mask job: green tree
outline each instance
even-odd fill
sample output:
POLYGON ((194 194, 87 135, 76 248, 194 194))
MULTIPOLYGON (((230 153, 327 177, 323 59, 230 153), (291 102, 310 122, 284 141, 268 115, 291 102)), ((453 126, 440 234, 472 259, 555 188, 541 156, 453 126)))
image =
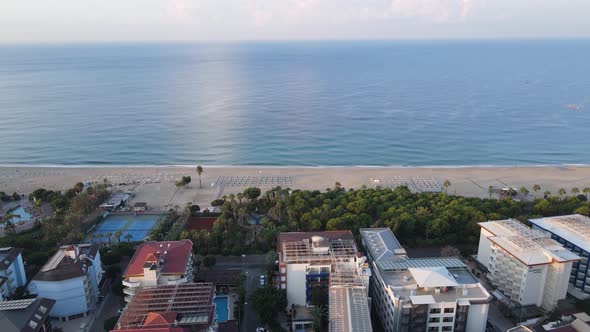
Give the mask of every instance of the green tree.
POLYGON ((580 189, 578 187, 575 187, 571 188, 571 193, 575 195, 576 195, 580 193, 580 189))
POLYGON ((585 187, 583 190, 583 191, 586 195, 587 200, 590 198, 588 197, 590 193, 590 187, 585 187))
POLYGON ((17 215, 10 213, 6 213, 2 218, 1 222, 7 234, 15 234, 16 230, 16 228, 13 222, 13 219, 17 217, 17 215))
POLYGON ((198 174, 199 180, 199 188, 202 188, 201 180, 201 176, 203 172, 203 167, 199 165, 196 168, 196 173, 198 174))
POLYGON ((559 196, 562 197, 566 195, 567 193, 566 189, 564 188, 560 188, 558 191, 559 196))
POLYGON ((216 257, 212 255, 208 255, 203 258, 203 264, 206 268, 211 269, 216 263, 216 257))
POLYGON ((120 230, 117 230, 114 234, 117 239, 117 243, 120 243, 121 242, 122 230, 118 229, 120 230))
POLYGON ((315 306, 310 309, 310 312, 312 316, 313 328, 314 332, 322 332, 325 330, 326 320, 328 314, 327 309, 325 306, 321 305, 319 306, 315 306))
POLYGON ((285 290, 281 289, 278 289, 271 285, 267 285, 266 287, 260 288, 254 291, 250 299, 253 307, 263 324, 268 324, 274 321, 277 316, 287 308, 287 299, 285 290))
POLYGON ((244 190, 244 196, 250 201, 258 199, 259 196, 260 198, 261 192, 260 188, 253 187, 249 187, 244 190))
POLYGON ((95 236, 102 245, 102 238, 105 236, 101 233, 97 233, 96 235, 95 233, 95 236))
POLYGON ((526 187, 522 186, 519 190, 522 195, 524 196, 528 196, 529 192, 529 191, 526 187))
POLYGON ((536 197, 536 193, 540 191, 541 190, 541 186, 538 184, 534 184, 532 188, 535 193, 535 195, 536 197))
POLYGON ((494 190, 493 186, 490 185, 488 188, 489 199, 492 199, 492 195, 494 190))
POLYGON ((129 244, 131 237, 132 239, 132 235, 130 233, 126 233, 124 237, 127 241, 129 244))
POLYGON ((448 194, 448 189, 451 185, 451 182, 449 180, 445 180, 443 183, 443 187, 445 188, 445 194, 448 194))
POLYGON ((111 238, 113 234, 113 233, 109 231, 110 232, 106 232, 105 235, 108 241, 109 246, 110 248, 111 242, 111 238))

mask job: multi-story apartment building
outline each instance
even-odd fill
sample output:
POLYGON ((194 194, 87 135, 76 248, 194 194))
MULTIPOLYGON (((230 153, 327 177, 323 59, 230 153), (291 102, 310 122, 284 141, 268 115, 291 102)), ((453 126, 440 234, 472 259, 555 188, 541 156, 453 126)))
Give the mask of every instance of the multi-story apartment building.
POLYGON ((546 310, 551 310, 557 305, 558 301, 566 297, 569 278, 573 263, 579 261, 580 257, 562 247, 543 232, 530 228, 516 220, 510 219, 507 220, 480 222, 481 230, 477 259, 482 265, 488 269, 487 277, 509 300, 524 305, 535 305, 546 310))
POLYGON ((16 289, 16 288, 25 286, 27 280, 22 257, 22 248, 7 247, 5 248, 0 248, 0 301, 7 299, 16 289))
POLYGON ((289 306, 293 305, 306 306, 312 301, 312 288, 320 287, 327 301, 330 285, 346 285, 364 287, 368 290, 370 271, 366 262, 366 258, 359 253, 353 236, 350 231, 327 231, 325 232, 300 232, 280 233, 278 238, 277 253, 279 260, 279 284, 281 289, 286 289, 289 306))
POLYGON ((489 304, 491 297, 487 291, 469 271, 467 267, 460 259, 452 257, 436 258, 410 258, 389 228, 376 228, 374 229, 361 229, 362 243, 366 250, 372 271, 370 296, 374 304, 373 309, 380 318, 385 331, 445 331, 470 332, 485 331, 489 304))
POLYGON ((193 281, 193 264, 192 241, 184 239, 179 241, 152 242, 147 242, 139 246, 137 250, 123 275, 123 279, 124 293, 126 294, 125 301, 129 302, 139 287, 163 285, 177 285, 193 281))
POLYGON ((55 300, 56 302, 51 311, 49 316, 63 320, 69 320, 84 316, 95 310, 99 295, 99 285, 102 278, 102 269, 98 244, 63 245, 40 270, 30 283, 28 288, 30 292, 44 298, 55 300))
POLYGON ((562 246, 577 255, 581 256, 581 260, 573 263, 569 280, 569 292, 574 296, 580 298, 587 298, 590 294, 590 218, 582 215, 577 214, 534 219, 529 220, 533 229, 541 230, 549 235, 562 246))
POLYGON ((173 284, 139 288, 120 317, 113 332, 202 332, 215 331, 214 313, 215 309, 214 305, 215 287, 210 283, 190 283, 173 284))
POLYGON ((54 300, 38 297, 37 298, 14 300, 0 302, 0 327, 2 332, 48 332, 52 331, 51 322, 49 318, 49 313, 55 304, 54 300))

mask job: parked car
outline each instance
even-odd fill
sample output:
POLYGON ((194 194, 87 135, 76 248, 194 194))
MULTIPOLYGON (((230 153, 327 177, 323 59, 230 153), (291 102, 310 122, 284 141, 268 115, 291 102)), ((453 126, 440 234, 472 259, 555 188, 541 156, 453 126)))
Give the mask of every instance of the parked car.
POLYGON ((265 285, 265 277, 266 276, 262 275, 260 277, 260 287, 264 287, 265 285))

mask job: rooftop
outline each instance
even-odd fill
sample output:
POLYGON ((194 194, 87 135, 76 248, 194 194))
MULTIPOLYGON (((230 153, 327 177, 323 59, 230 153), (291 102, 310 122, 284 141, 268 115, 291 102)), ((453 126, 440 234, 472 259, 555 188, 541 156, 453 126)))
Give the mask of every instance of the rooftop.
POLYGON ((379 262, 379 261, 399 258, 407 255, 405 250, 398 241, 389 228, 362 228, 360 231, 363 241, 368 249, 373 261, 379 262))
POLYGON ((389 228, 381 228, 379 229, 360 229, 365 247, 370 253, 373 260, 374 267, 378 269, 383 281, 396 297, 409 300, 415 304, 421 304, 442 302, 475 301, 489 301, 491 296, 473 275, 469 271, 466 265, 458 257, 408 258, 405 252, 389 228))
POLYGON ((353 287, 330 287, 329 292, 329 316, 330 332, 371 332, 372 330, 370 313, 368 303, 368 299, 365 288, 353 287))
POLYGON ((549 217, 544 218, 530 219, 530 222, 542 228, 563 238, 590 253, 590 218, 579 214, 569 215, 549 217))
POLYGON ((513 219, 506 219, 508 220, 491 221, 479 223, 480 226, 494 235, 487 238, 503 249, 522 263, 529 266, 548 264, 555 262, 565 262, 579 260, 580 257, 564 248, 557 242, 553 240, 544 232, 530 228, 518 221, 513 219))
POLYGON ((328 231, 324 232, 292 232, 279 234, 278 248, 279 258, 282 262, 291 263, 303 262, 334 261, 342 259, 348 260, 352 256, 356 256, 358 252, 354 238, 351 231, 328 231))
POLYGON ((9 247, 3 247, 5 248, 0 248, 0 270, 6 270, 18 256, 22 253, 23 249, 19 248, 9 247))
POLYGON ((87 268, 93 264, 92 262, 98 253, 99 245, 97 244, 78 244, 76 245, 67 245, 60 247, 58 251, 50 258, 33 279, 33 280, 46 281, 59 281, 79 277, 86 275, 87 268))
POLYGON ((165 328, 173 326, 175 321, 180 325, 199 325, 208 326, 212 323, 214 310, 213 300, 214 294, 214 286, 210 283, 187 283, 178 285, 166 285, 154 287, 148 287, 140 288, 133 298, 119 319, 116 326, 116 330, 136 329, 148 326, 151 328, 165 328))
POLYGON ((49 314, 55 303, 54 300, 43 298, 35 298, 31 299, 26 299, 0 302, 0 324, 2 332, 36 332, 41 330, 44 322, 49 314))
POLYGON ((183 274, 185 270, 192 251, 193 242, 186 239, 178 241, 168 241, 158 242, 152 241, 144 243, 138 247, 123 276, 126 278, 132 276, 143 276, 145 263, 153 263, 156 256, 159 263, 160 273, 167 274, 183 274))

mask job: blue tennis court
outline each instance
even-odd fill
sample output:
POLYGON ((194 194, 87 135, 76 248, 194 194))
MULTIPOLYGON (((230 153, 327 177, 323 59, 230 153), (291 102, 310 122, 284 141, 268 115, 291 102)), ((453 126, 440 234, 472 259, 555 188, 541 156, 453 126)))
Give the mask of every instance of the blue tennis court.
POLYGON ((120 237, 120 241, 143 241, 152 229, 157 223, 160 217, 159 215, 110 215, 96 227, 86 240, 86 242, 108 242, 107 233, 111 233, 111 241, 117 241, 117 237, 113 234, 119 230, 123 231, 120 237), (125 235, 130 234, 131 238, 127 239, 125 235))

